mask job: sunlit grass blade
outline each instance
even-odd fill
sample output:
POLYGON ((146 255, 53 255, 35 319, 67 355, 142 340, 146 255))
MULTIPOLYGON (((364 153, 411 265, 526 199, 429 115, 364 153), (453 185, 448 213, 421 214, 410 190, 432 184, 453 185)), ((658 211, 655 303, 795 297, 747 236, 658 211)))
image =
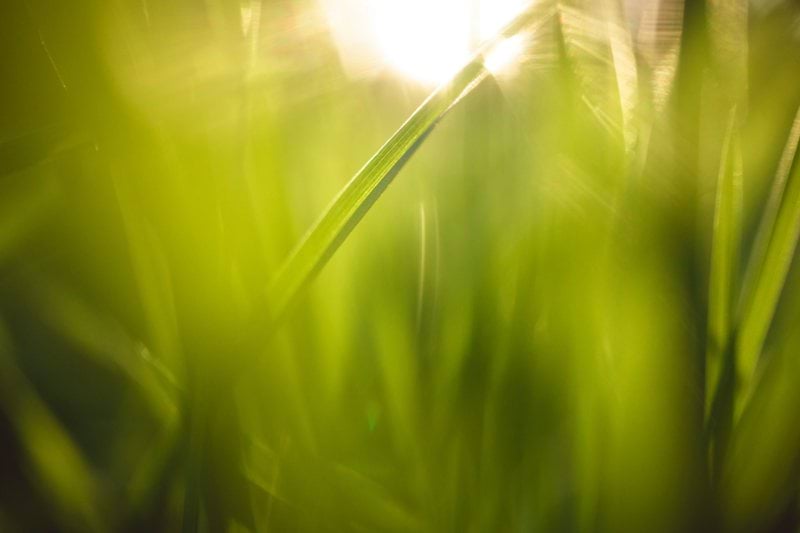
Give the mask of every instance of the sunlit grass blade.
POLYGON ((453 81, 434 93, 366 164, 344 188, 309 232, 305 236, 279 271, 269 288, 270 304, 275 315, 279 316, 302 286, 318 272, 387 187, 397 173, 448 109, 473 86, 481 81, 487 73, 480 61, 472 61, 459 73, 453 81))
POLYGON ((748 84, 748 2, 744 0, 734 0, 725 2, 707 2, 708 34, 711 47, 712 67, 719 84, 726 89, 720 92, 721 98, 725 101, 737 106, 740 117, 746 116, 748 84))
POLYGON ((672 90, 678 67, 678 60, 683 32, 684 6, 684 0, 663 0, 657 3, 645 3, 643 9, 638 38, 640 45, 639 53, 644 64, 650 69, 651 85, 650 90, 654 110, 658 115, 664 110, 672 90))
POLYGON ((777 172, 758 232, 746 273, 739 318, 737 337, 738 377, 742 382, 736 405, 736 416, 740 415, 749 397, 761 352, 772 322, 800 235, 800 168, 796 163, 796 153, 800 135, 800 109, 795 120, 777 172))
POLYGON ((398 172, 444 115, 483 80, 489 73, 484 64, 484 54, 505 37, 513 36, 538 20, 542 21, 548 18, 532 6, 522 12, 495 37, 487 42, 469 63, 459 70, 450 80, 434 91, 400 128, 368 161, 341 191, 291 254, 276 275, 268 289, 270 312, 269 322, 280 317, 300 290, 321 269, 383 192, 398 172))
POLYGON ((742 214, 742 166, 737 117, 735 108, 731 113, 724 141, 717 185, 713 226, 711 260, 709 279, 708 335, 706 379, 707 401, 706 406, 711 432, 718 432, 730 415, 730 402, 733 383, 731 379, 734 360, 731 345, 733 322, 734 295, 738 285, 738 270, 741 240, 742 214))
POLYGON ((635 119, 635 113, 638 103, 639 85, 635 54, 631 35, 624 23, 621 14, 617 12, 613 23, 609 24, 609 40, 622 118, 625 146, 628 152, 633 152, 637 136, 637 125, 635 119))
POLYGON ((638 103, 638 74, 632 39, 619 11, 609 4, 602 9, 595 6, 585 6, 577 7, 559 3, 559 19, 566 54, 581 86, 583 101, 601 125, 613 135, 622 139, 627 150, 632 151, 636 139, 635 113, 638 103))
POLYGON ((563 39, 566 57, 571 61, 571 66, 582 89, 582 95, 593 113, 603 126, 613 131, 622 129, 613 119, 598 112, 599 99, 608 97, 610 88, 613 87, 614 81, 611 77, 612 60, 605 33, 605 22, 598 19, 585 9, 580 9, 567 4, 558 3, 559 26, 563 39))

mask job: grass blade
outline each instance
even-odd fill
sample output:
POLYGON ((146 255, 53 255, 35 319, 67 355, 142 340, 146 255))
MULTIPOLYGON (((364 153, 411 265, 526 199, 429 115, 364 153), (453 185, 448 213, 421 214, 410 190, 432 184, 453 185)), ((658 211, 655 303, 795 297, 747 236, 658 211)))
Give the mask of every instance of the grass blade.
POLYGON ((739 142, 736 110, 732 109, 724 140, 717 185, 713 226, 711 260, 709 280, 708 331, 706 390, 710 392, 706 405, 709 427, 715 448, 720 446, 730 418, 732 397, 734 360, 731 342, 733 331, 734 290, 738 287, 738 268, 740 253, 742 218, 742 170, 741 151, 739 142))
POLYGON ((659 116, 665 109, 672 91, 678 68, 678 61, 683 33, 684 7, 684 0, 663 0, 657 3, 645 3, 637 39, 639 41, 640 53, 643 62, 651 72, 651 96, 655 113, 659 116))
POLYGON ((471 61, 452 81, 431 95, 397 132, 378 151, 351 180, 337 196, 314 226, 305 236, 278 272, 269 288, 270 302, 275 315, 280 316, 296 294, 324 265, 383 192, 398 172, 445 113, 466 93, 486 76, 486 71, 480 61, 471 61))
POLYGON ((740 415, 749 397, 761 352, 775 312, 800 236, 800 169, 795 163, 797 147, 800 140, 800 111, 798 109, 759 228, 745 279, 738 325, 737 346, 741 392, 737 399, 736 416, 740 415))
POLYGON ((34 387, 18 367, 11 353, 12 347, 4 324, 0 324, 0 413, 11 422, 24 452, 24 467, 30 474, 56 517, 63 522, 66 531, 108 531, 105 517, 100 513, 102 496, 101 488, 82 452, 37 393, 34 387))
POLYGON ((638 104, 639 78, 631 35, 616 4, 610 3, 606 5, 576 7, 559 3, 559 17, 565 50, 582 89, 586 104, 607 130, 623 139, 626 150, 631 153, 636 142, 635 112, 638 104))
POLYGON ((548 19, 532 6, 520 14, 496 36, 485 44, 469 63, 456 73, 449 81, 433 92, 389 140, 375 153, 342 190, 290 255, 269 286, 270 321, 278 319, 285 311, 293 299, 324 265, 379 197, 402 167, 446 113, 483 80, 487 77, 488 71, 484 65, 484 54, 505 37, 513 36, 529 26, 538 15, 543 20, 548 19))
POLYGON ((718 83, 727 89, 720 93, 723 100, 737 106, 740 117, 746 116, 746 112, 748 89, 748 55, 749 51, 748 34, 748 3, 744 0, 735 0, 724 2, 708 2, 708 29, 711 48, 711 65, 718 83))
POLYGON ((127 383, 144 399, 154 415, 162 422, 170 421, 176 416, 182 388, 169 369, 153 356, 145 345, 132 337, 119 323, 83 300, 70 288, 42 274, 35 273, 22 279, 26 285, 25 292, 21 297, 41 319, 44 325, 58 335, 68 344, 77 348, 76 352, 89 360, 93 364, 124 377, 127 383))

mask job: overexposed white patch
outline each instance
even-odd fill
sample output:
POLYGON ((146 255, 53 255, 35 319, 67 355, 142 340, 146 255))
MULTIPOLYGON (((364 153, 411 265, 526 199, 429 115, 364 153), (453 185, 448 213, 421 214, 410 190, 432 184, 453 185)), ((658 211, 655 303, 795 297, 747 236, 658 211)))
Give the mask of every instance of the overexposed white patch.
MULTIPOLYGON (((446 79, 466 62, 479 43, 495 34, 528 4, 528 0, 321 0, 345 67, 354 74, 377 70, 379 65, 425 85, 435 85, 446 79)), ((513 41, 502 47, 497 47, 498 56, 492 61, 496 67, 511 60, 511 51, 522 46, 520 41, 513 41)))
POLYGON ((513 66, 522 55, 524 51, 526 43, 526 38, 522 35, 517 35, 502 40, 492 47, 486 54, 484 62, 487 69, 495 75, 499 74, 513 66))

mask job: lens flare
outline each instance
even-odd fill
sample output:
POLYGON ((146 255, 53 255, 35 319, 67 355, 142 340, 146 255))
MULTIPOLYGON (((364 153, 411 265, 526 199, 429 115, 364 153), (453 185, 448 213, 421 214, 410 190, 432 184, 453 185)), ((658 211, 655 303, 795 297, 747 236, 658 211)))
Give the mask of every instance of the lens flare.
POLYGON ((517 63, 517 61, 522 55, 525 48, 526 40, 523 35, 516 35, 516 36, 500 41, 487 52, 484 60, 484 64, 487 69, 495 75, 501 74, 517 63))
MULTIPOLYGON (((470 2, 462 0, 323 0, 330 25, 344 64, 351 71, 375 71, 375 64, 380 64, 394 72, 427 86, 435 85, 445 80, 466 62, 481 41, 492 36, 528 4, 526 0, 477 0, 470 2)), ((522 50, 524 42, 520 38, 500 42, 487 56, 487 67, 494 73, 512 63, 522 50)))

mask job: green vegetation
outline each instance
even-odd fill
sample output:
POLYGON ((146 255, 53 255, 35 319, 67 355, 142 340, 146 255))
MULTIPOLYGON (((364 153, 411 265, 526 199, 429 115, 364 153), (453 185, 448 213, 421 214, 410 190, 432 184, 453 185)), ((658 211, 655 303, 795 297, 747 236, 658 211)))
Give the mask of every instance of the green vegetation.
POLYGON ((0 6, 0 490, 0 531, 251 531, 460 531, 755 532, 800 531, 800 292, 797 244, 800 237, 800 6, 788 1, 540 1, 520 14, 445 84, 430 93, 389 73, 356 75, 344 67, 318 3, 311 0, 209 0, 205 2, 8 0, 0 6), (513 69, 493 75, 485 65, 496 44, 523 35, 527 47, 513 69))

